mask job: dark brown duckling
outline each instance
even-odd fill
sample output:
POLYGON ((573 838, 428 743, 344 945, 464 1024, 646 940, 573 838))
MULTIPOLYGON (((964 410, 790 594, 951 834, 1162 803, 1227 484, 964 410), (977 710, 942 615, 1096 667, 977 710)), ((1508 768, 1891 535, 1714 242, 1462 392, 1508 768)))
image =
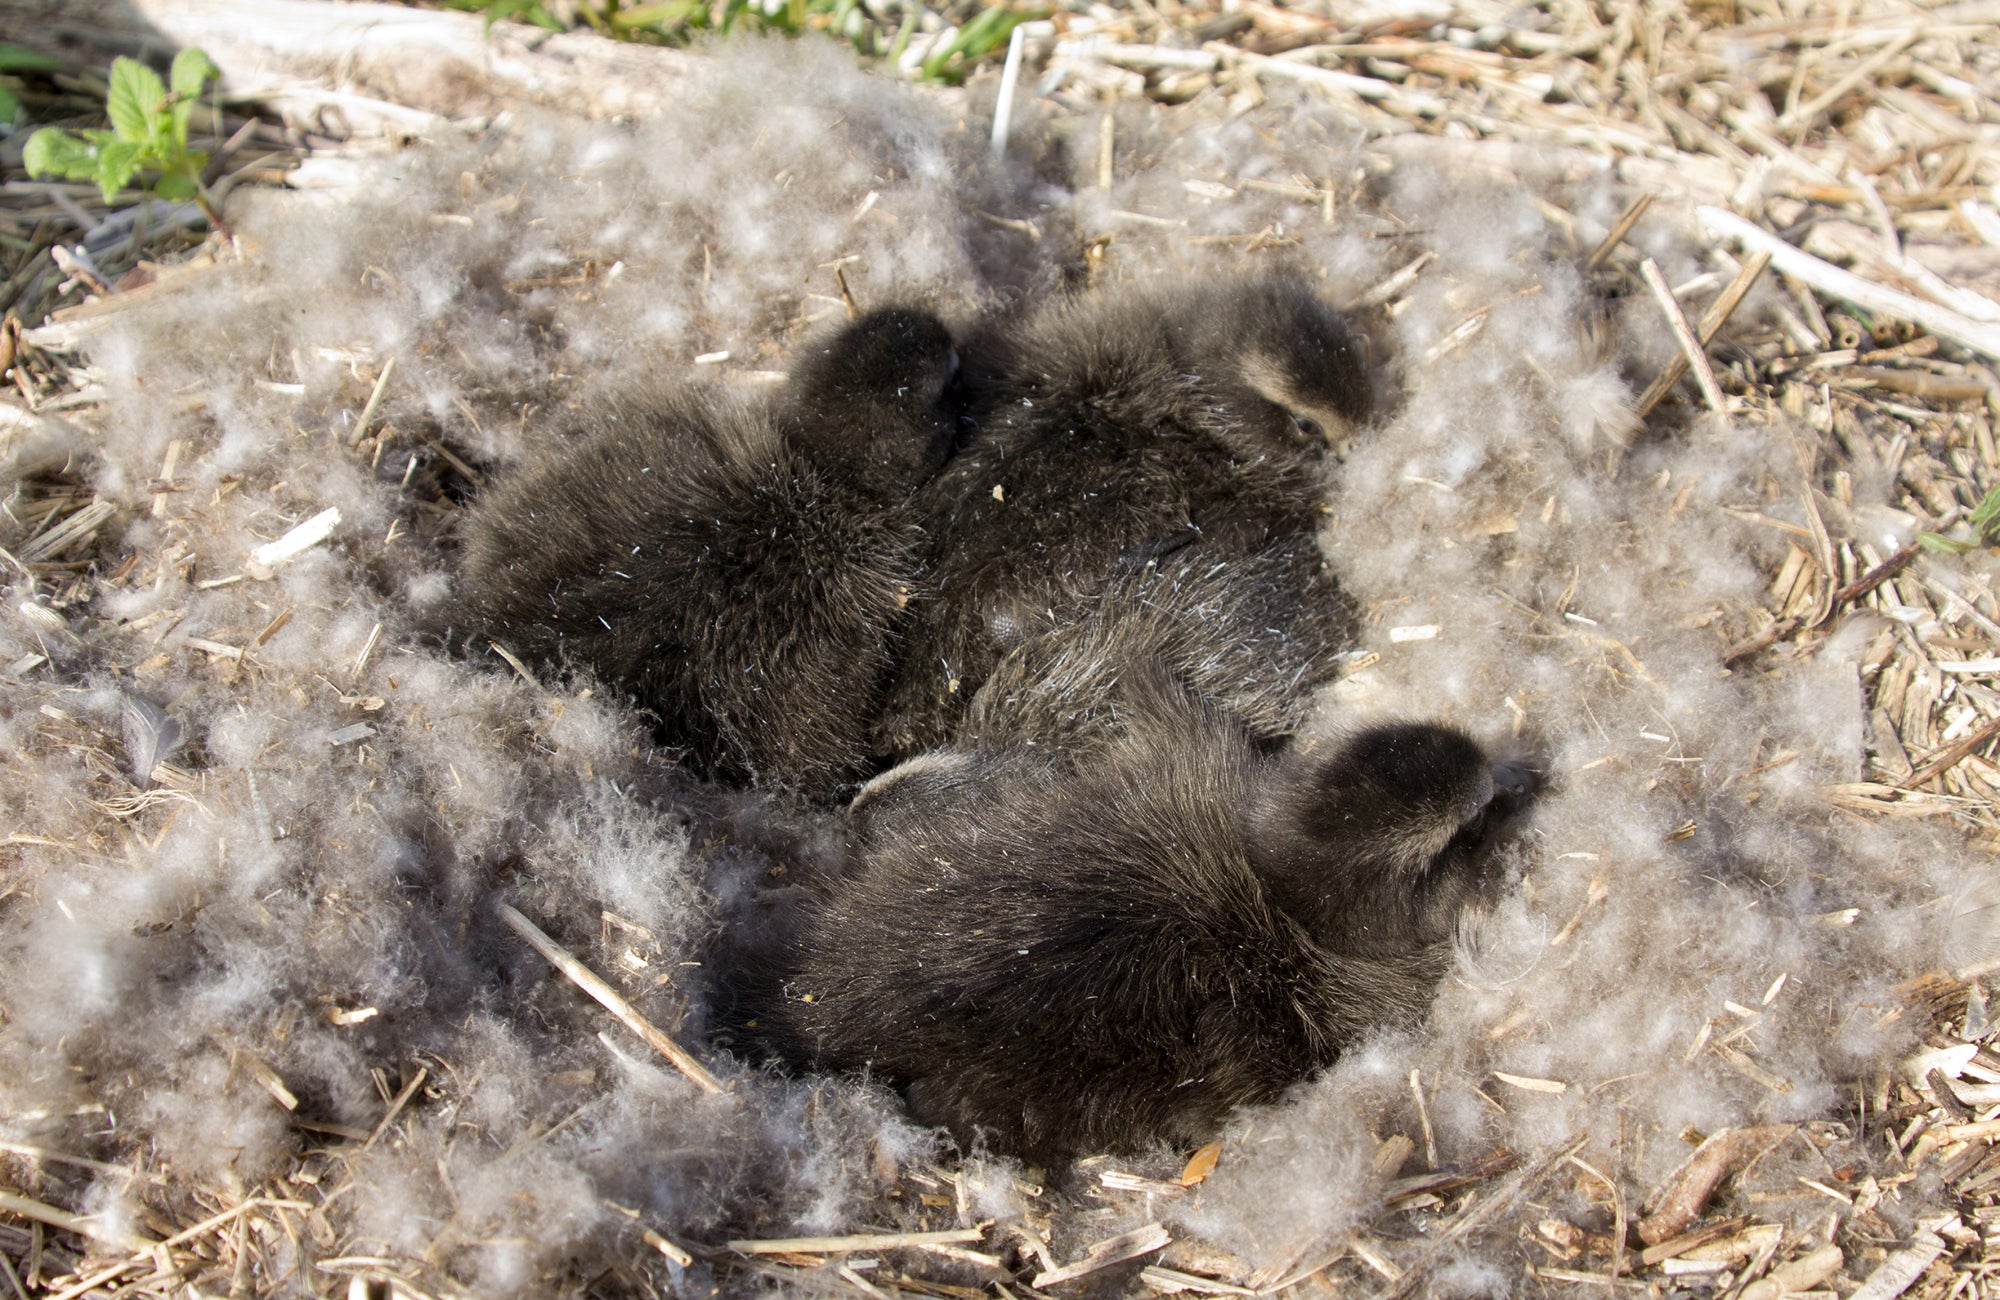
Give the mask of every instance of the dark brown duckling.
POLYGON ((1271 716, 1293 726, 1311 688, 1332 678, 1335 656, 1352 642, 1352 609, 1321 562, 1316 540, 1333 454, 1370 410, 1370 390, 1355 338, 1301 279, 1276 277, 1244 285, 1132 291, 1060 304, 998 334, 981 426, 917 499, 930 542, 927 580, 881 732, 885 754, 906 757, 951 739, 978 689, 1005 654, 1032 638, 1069 625, 1096 603, 1157 606, 1187 625, 1173 664, 1205 692, 1261 726, 1271 716), (1196 607, 1219 589, 1265 583, 1259 604, 1281 613, 1278 623, 1217 622, 1196 607), (1253 671, 1229 648, 1254 637, 1269 670, 1253 671), (1239 581, 1228 572, 1259 556, 1282 558, 1239 581))
POLYGON ((1126 683, 1121 724, 1084 765, 1062 764, 1035 747, 947 748, 915 759, 873 780, 854 804, 856 866, 810 905, 790 967, 765 987, 782 991, 758 1011, 758 1034, 782 1058, 801 1068, 867 1072, 900 1085, 918 1118, 1037 1161, 1209 1139, 1235 1106, 1272 1100, 1374 1028, 1420 1020, 1451 962, 1461 912, 1489 892, 1498 874, 1486 840, 1495 821, 1522 802, 1532 784, 1522 768, 1495 764, 1464 734, 1431 725, 1372 726, 1335 743, 1268 753, 1220 710, 1177 691, 1163 672, 1126 683))
POLYGON ((591 407, 558 451, 477 501, 464 523, 458 620, 476 647, 489 639, 532 661, 588 671, 650 712, 663 742, 679 747, 704 776, 778 783, 823 800, 865 774, 900 621, 923 560, 908 500, 942 465, 957 432, 953 341, 934 315, 891 307, 863 315, 807 351, 776 400, 762 404, 709 388, 641 387, 591 407))

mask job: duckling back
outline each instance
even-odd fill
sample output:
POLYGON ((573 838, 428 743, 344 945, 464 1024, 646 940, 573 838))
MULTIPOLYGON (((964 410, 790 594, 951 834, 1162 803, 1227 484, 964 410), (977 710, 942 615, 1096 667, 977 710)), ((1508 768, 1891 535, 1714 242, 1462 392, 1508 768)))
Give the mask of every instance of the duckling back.
POLYGON ((1267 755, 1227 716, 1177 691, 1164 669, 1132 683, 1117 732, 1076 768, 1027 747, 959 746, 924 756, 871 782, 856 806, 856 866, 814 905, 778 997, 758 1015, 767 1044, 802 1068, 867 1070, 902 1086, 917 1117, 1035 1159, 1208 1140, 1235 1105, 1272 1100, 1373 1027, 1418 1020, 1450 962, 1458 909, 1483 891, 1492 873, 1465 836, 1485 816, 1495 783, 1477 745, 1440 727, 1364 733, 1322 755, 1267 755), (1427 747, 1422 771, 1380 763, 1381 744, 1427 747), (1342 899, 1334 921, 1314 900, 1342 899))
POLYGON ((1005 656, 1036 634, 1074 623, 1099 604, 1177 609, 1189 636, 1180 665, 1218 697, 1258 720, 1273 712, 1273 682, 1289 700, 1329 678, 1353 631, 1315 544, 1334 450, 1369 410, 1369 389, 1357 346, 1343 324, 1297 280, 1281 278, 1240 286, 1130 293, 1058 304, 1000 337, 998 374, 979 430, 917 498, 928 541, 927 582, 881 731, 884 751, 907 756, 950 737, 978 689, 1005 656), (1271 648, 1273 626, 1293 639, 1271 674, 1244 673, 1227 647, 1254 639, 1271 648), (1215 623, 1206 617, 1218 603, 1284 611, 1277 621, 1215 623), (1215 574, 1240 565, 1240 589, 1262 588, 1254 600, 1218 602, 1215 574))
POLYGON ((475 503, 464 524, 459 615, 470 634, 542 663, 583 670, 633 698, 704 776, 772 781, 823 799, 864 774, 901 619, 921 569, 921 536, 906 505, 911 492, 934 472, 952 435, 950 338, 928 314, 893 308, 868 315, 809 352, 787 389, 772 402, 754 402, 706 387, 642 385, 592 405, 554 452, 475 503))

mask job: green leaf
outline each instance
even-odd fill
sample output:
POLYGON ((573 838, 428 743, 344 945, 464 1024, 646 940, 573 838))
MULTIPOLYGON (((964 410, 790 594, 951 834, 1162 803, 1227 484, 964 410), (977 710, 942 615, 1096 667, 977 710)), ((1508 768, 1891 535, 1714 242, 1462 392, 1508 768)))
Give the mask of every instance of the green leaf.
POLYGON ((162 198, 177 202, 182 202, 192 199, 198 190, 192 178, 179 171, 163 174, 152 187, 153 191, 162 198))
POLYGON ((1991 489, 1969 515, 1969 521, 1976 535, 1983 540, 1990 543, 2000 539, 2000 484, 1991 489))
POLYGON ((1013 29, 1032 17, 1028 13, 1012 11, 1003 7, 992 7, 983 10, 958 30, 950 40, 927 56, 921 68, 923 79, 941 79, 948 75, 963 76, 963 68, 947 70, 955 59, 968 62, 984 56, 1005 45, 1013 29))
POLYGON ((172 95, 169 142, 174 150, 185 146, 193 110, 207 81, 220 75, 219 70, 202 50, 191 47, 180 51, 173 62, 170 75, 172 95))
POLYGON ((89 180, 95 175, 98 151, 90 139, 54 128, 42 128, 33 134, 24 146, 23 163, 31 177, 54 175, 70 180, 89 180))
POLYGON ((611 16, 610 21, 615 29, 630 30, 641 28, 666 28, 682 25, 701 7, 701 0, 673 0, 669 3, 648 3, 620 10, 611 16))
POLYGON ((200 48, 190 47, 180 51, 172 62, 170 73, 170 88, 176 95, 192 98, 201 94, 207 82, 220 76, 220 70, 200 48))
POLYGON ((913 4, 906 7, 903 19, 891 43, 886 59, 892 68, 899 66, 918 21, 920 6, 913 4))
POLYGON ((61 61, 43 53, 14 44, 0 42, 0 73, 54 72, 65 66, 61 61))
POLYGON ((104 143, 97 151, 97 163, 94 178, 99 185, 106 204, 111 203, 139 169, 141 156, 145 148, 142 143, 121 139, 112 139, 104 143))
POLYGON ((150 67, 130 58, 120 57, 113 62, 107 101, 107 111, 115 131, 122 140, 142 145, 162 136, 163 116, 160 105, 166 98, 166 86, 150 67))
POLYGON ((1923 532, 1918 537, 1919 545, 1925 550, 1938 555, 1958 555, 1974 549, 1973 544, 1932 532, 1923 532))
POLYGON ((4 80, 0 80, 0 124, 12 126, 20 121, 22 114, 22 105, 10 86, 4 80))
POLYGON ((446 8, 484 13, 486 28, 490 30, 495 22, 504 19, 520 21, 554 32, 568 31, 568 26, 554 18, 538 0, 446 0, 446 8))

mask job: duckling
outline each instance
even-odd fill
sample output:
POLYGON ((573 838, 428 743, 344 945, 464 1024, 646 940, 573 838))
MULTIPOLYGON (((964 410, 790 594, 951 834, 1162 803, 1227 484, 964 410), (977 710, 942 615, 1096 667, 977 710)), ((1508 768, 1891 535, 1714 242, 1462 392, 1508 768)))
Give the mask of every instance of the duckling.
POLYGON ((649 710, 663 742, 682 748, 697 772, 721 779, 761 778, 826 800, 869 766, 871 725, 885 689, 900 620, 922 563, 921 539, 907 501, 940 467, 958 433, 952 340, 930 312, 897 307, 867 313, 809 349, 774 402, 757 403, 709 388, 640 386, 592 406, 561 449, 477 502, 464 522, 458 618, 473 634, 538 662, 587 670, 649 710))
POLYGON ((1351 642, 1349 611, 1319 559, 1316 542, 1331 458, 1370 411, 1370 391, 1357 344, 1347 328, 1298 278, 1276 277, 1252 283, 1127 293, 1060 304, 997 334, 991 389, 980 428, 917 498, 929 544, 929 575, 880 732, 884 753, 905 757, 949 740, 978 688, 1005 654, 1040 632, 1068 624, 1099 600, 1150 600, 1180 610, 1191 635, 1179 666, 1249 717, 1286 713, 1332 674, 1328 659, 1351 642), (1191 611, 1218 588, 1218 575, 1260 554, 1287 556, 1283 580, 1267 566, 1263 604, 1279 623, 1204 622, 1191 611), (1243 658, 1213 652, 1274 628, 1291 639, 1280 673, 1242 675, 1243 658))
POLYGON ((855 865, 811 905, 788 971, 766 985, 783 993, 758 1011, 763 1042, 798 1068, 871 1072, 900 1086, 917 1118, 1036 1161, 1208 1140, 1235 1106, 1272 1100, 1375 1027, 1420 1020, 1451 961, 1461 913, 1485 897, 1499 876, 1488 835, 1533 787, 1524 768, 1494 764, 1468 736, 1425 723, 1367 727, 1334 744, 1269 752, 1223 710, 1182 691, 1162 664, 1127 674, 1120 722, 1085 765, 1064 765, 1039 747, 959 745, 922 755, 872 780, 853 804, 855 865))
POLYGON ((1221 703, 1257 737, 1277 738, 1298 730, 1315 688, 1347 657, 1356 618, 1353 602, 1331 577, 1314 537, 1300 533, 1274 538, 1265 548, 1236 555, 1214 553, 1219 548, 1192 546, 1113 575, 1096 596, 1062 618, 1047 613, 1030 628, 1010 631, 1008 647, 969 702, 955 732, 956 742, 983 745, 1029 744, 1043 746, 1070 763, 1084 762, 1099 741, 1117 727, 1133 667, 1166 663, 1184 688, 1221 703))

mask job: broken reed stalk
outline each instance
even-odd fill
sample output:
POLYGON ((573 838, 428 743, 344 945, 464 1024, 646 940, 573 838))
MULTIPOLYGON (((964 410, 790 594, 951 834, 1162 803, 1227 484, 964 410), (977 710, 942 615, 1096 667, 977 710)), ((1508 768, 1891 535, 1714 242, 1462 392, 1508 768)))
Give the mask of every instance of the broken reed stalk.
POLYGON ((1036 1290, 1077 1279, 1163 1248, 1171 1243, 1171 1236, 1161 1223, 1153 1222, 1135 1230, 1097 1242, 1088 1248, 1082 1258, 1069 1264, 1040 1272, 1029 1284, 1036 1290))
POLYGON ((1651 205, 1654 196, 1649 190, 1639 194, 1631 201, 1601 242, 1586 261, 1585 266, 1586 271, 1595 271, 1601 268, 1651 205))
POLYGON ((1580 1135, 1545 1152, 1534 1161, 1511 1174, 1482 1200, 1465 1211, 1433 1241, 1429 1250, 1409 1266, 1401 1278, 1376 1296, 1374 1300, 1398 1300, 1419 1290, 1435 1267, 1458 1253, 1458 1242, 1510 1208, 1550 1171, 1583 1148, 1588 1138, 1580 1135))
MULTIPOLYGON (((1703 349, 1713 340, 1770 263, 1770 254, 1759 250, 1742 266, 1729 284, 1704 313, 1695 330, 1703 349)), ((1686 372, 1689 362, 1684 354, 1675 356, 1649 386, 1635 405, 1635 415, 1643 421, 1686 372)))
POLYGON ((409 1101, 428 1076, 428 1067, 420 1067, 414 1077, 402 1088, 391 1102, 387 1111, 364 1143, 362 1148, 365 1152, 376 1143, 400 1114, 409 1101))
POLYGON ((1775 125, 1781 131, 1791 134, 1796 143, 1819 118, 1841 99, 1899 56, 1918 40, 1923 32, 1906 33, 1857 65, 1813 99, 1779 118, 1775 125))
MULTIPOLYGON (((1920 553, 1921 543, 1914 539, 1899 548, 1886 559, 1848 585, 1833 593, 1828 614, 1822 621, 1822 627, 1844 605, 1860 598, 1896 576, 1920 553)), ((1940 527, 1949 526, 1941 523, 1940 527)))
POLYGON ((1353 311, 1384 305, 1399 295, 1413 283, 1424 268, 1434 257, 1433 252, 1425 251, 1409 263, 1348 303, 1346 310, 1353 311))
POLYGON ((990 155, 995 162, 1004 161, 1007 151, 1015 93, 1022 64, 1026 33, 1025 28, 1017 24, 1011 33, 1000 84, 995 103, 995 117, 991 136, 990 155))
POLYGON ((1639 1267, 1651 1268, 1665 1260, 1675 1258, 1694 1249, 1735 1235, 1749 1225, 1751 1221, 1748 1216, 1736 1216, 1696 1228, 1654 1245, 1645 1247, 1638 1255, 1639 1267))
POLYGON ((2000 718, 1991 720, 1971 734, 1954 743, 1914 770, 1910 776, 1896 783, 1900 788, 1914 790, 1937 778, 1991 741, 2000 736, 2000 718))
POLYGON ((117 1245, 127 1245, 128 1241, 115 1234, 108 1233, 93 1217, 76 1215, 36 1200, 9 1192, 0 1191, 0 1212, 8 1213, 95 1240, 117 1245))
POLYGON ((386 361, 357 421, 355 429, 349 440, 349 447, 358 447, 365 439, 381 403, 396 366, 396 358, 392 355, 386 361))
POLYGON ((488 641, 488 647, 500 657, 529 685, 538 691, 546 691, 543 686, 520 658, 496 641, 488 641))
POLYGON ((772 1239, 739 1239, 726 1242, 727 1249, 745 1254, 828 1254, 978 1242, 985 1238, 986 1225, 970 1228, 923 1232, 772 1239))
POLYGON ((1649 257, 1641 262, 1642 276, 1656 299, 1682 351, 1684 365, 1693 369, 1705 401, 1711 410, 1720 413, 1726 410, 1726 401, 1707 359, 1702 343, 1687 320, 1657 264, 1649 257))
POLYGON ((842 267, 836 265, 834 269, 841 300, 848 318, 853 319, 858 317, 861 313, 856 300, 852 294, 842 267))
POLYGON ((583 963, 555 942, 520 912, 505 902, 496 906, 500 918, 564 975, 602 1005, 705 1092, 718 1093, 723 1091, 722 1085, 701 1063, 645 1018, 625 999, 583 963))
POLYGON ((1853 366, 1845 372, 1853 378, 1866 380, 1875 387, 1908 395, 1951 401, 1980 400, 1988 397, 1994 391, 1984 382, 1968 379, 1953 379, 1918 371, 1891 370, 1865 366, 1853 366))
POLYGON ((1626 1270, 1627 1231, 1629 1220, 1626 1199, 1618 1182, 1573 1154, 1565 1158, 1567 1162, 1594 1178, 1606 1188, 1613 1201, 1614 1211, 1611 1264, 1608 1276, 1615 1279, 1626 1270))
MULTIPOLYGON (((1920 552, 1920 542, 1913 539, 1852 583, 1832 593, 1826 612, 1815 621, 1800 617, 1779 618, 1763 630, 1730 646, 1724 653, 1722 661, 1725 667, 1730 667, 1771 646, 1788 639, 1809 627, 1824 628, 1829 627, 1841 610, 1901 573, 1920 552)), ((1948 528, 1957 517, 1957 511, 1951 511, 1937 521, 1933 530, 1948 528)))

